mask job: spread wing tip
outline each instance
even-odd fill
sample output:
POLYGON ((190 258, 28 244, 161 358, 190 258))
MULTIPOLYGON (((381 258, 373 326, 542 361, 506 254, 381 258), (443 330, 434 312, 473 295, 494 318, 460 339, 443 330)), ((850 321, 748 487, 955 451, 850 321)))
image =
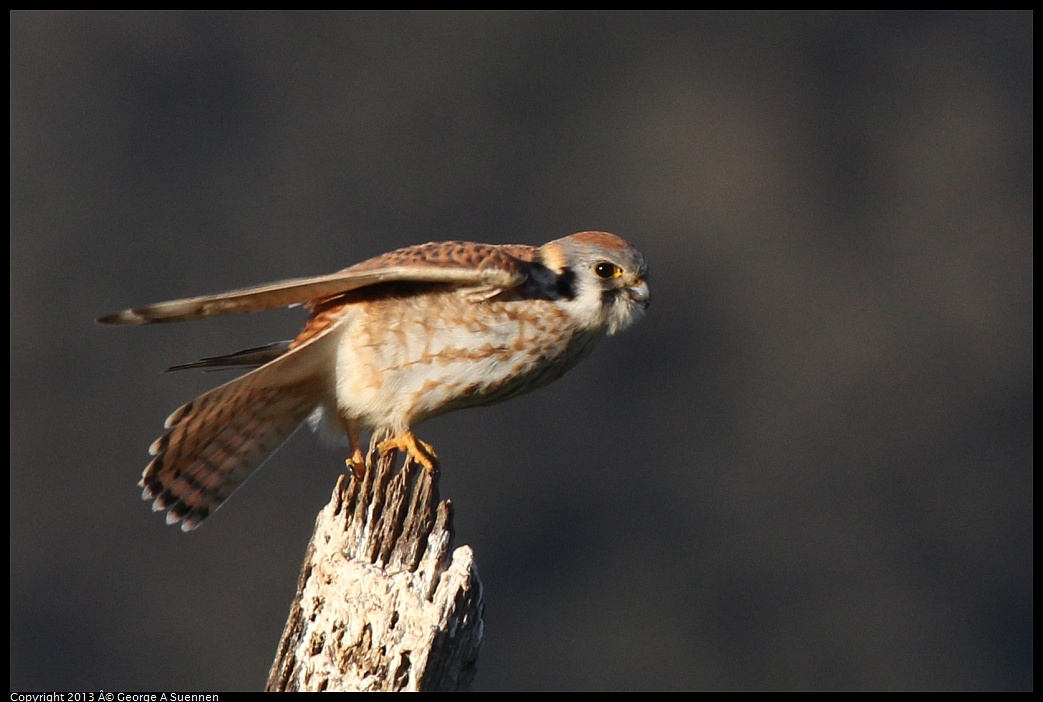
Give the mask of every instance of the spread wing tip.
POLYGON ((96 323, 102 325, 109 325, 132 326, 145 324, 153 320, 134 309, 129 309, 102 316, 95 319, 96 323))
POLYGON ((99 317, 94 321, 102 325, 133 326, 156 323, 185 321, 240 311, 223 299, 216 298, 196 298, 164 302, 137 308, 131 308, 99 317))

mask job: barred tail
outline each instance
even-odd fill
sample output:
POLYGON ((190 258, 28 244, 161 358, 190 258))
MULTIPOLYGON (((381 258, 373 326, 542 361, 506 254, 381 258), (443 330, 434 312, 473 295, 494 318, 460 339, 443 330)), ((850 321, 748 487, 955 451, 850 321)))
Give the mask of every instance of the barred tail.
POLYGON ((168 510, 167 524, 181 523, 182 530, 189 531, 196 528, 230 496, 296 429, 318 404, 314 383, 301 381, 289 386, 273 382, 280 371, 276 365, 261 368, 202 395, 173 412, 164 423, 168 431, 151 445, 149 452, 155 457, 142 474, 143 500, 153 500, 154 511, 168 510))

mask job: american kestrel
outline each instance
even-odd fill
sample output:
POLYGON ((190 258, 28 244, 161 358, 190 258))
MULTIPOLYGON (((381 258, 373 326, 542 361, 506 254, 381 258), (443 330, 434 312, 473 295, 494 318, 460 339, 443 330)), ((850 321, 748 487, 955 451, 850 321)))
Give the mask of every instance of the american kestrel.
POLYGON ((499 402, 551 383, 584 358, 603 337, 624 330, 640 318, 649 305, 646 258, 627 241, 606 232, 581 232, 539 246, 444 242, 419 245, 390 252, 329 275, 294 279, 218 294, 159 303, 100 317, 101 324, 126 325, 181 321, 305 304, 311 313, 297 338, 174 368, 253 367, 252 371, 192 400, 166 418, 166 432, 149 447, 153 459, 142 475, 143 499, 153 501, 154 511, 169 510, 166 521, 189 532, 221 505, 307 418, 315 428, 348 438, 350 465, 358 476, 365 470, 359 432, 387 432, 379 452, 400 451, 429 471, 437 470, 437 456, 430 445, 414 436, 412 427, 427 419, 450 411, 499 402))

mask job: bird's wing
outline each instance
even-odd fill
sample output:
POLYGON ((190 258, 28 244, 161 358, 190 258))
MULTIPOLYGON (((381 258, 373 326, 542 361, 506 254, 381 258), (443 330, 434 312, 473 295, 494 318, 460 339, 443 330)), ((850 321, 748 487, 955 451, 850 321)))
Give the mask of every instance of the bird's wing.
POLYGON ((292 279, 216 294, 163 302, 138 308, 133 308, 100 317, 96 321, 101 324, 130 326, 151 323, 184 321, 229 314, 246 313, 312 302, 369 286, 391 282, 448 284, 466 288, 498 291, 513 288, 525 281, 530 263, 536 257, 537 248, 524 246, 500 246, 459 242, 441 242, 420 245, 387 253, 338 272, 320 276, 292 279))
POLYGON ((173 366, 168 368, 166 372, 171 372, 192 369, 205 369, 206 372, 247 368, 257 368, 270 362, 282 356, 292 349, 293 340, 285 340, 220 356, 207 357, 197 361, 173 366))

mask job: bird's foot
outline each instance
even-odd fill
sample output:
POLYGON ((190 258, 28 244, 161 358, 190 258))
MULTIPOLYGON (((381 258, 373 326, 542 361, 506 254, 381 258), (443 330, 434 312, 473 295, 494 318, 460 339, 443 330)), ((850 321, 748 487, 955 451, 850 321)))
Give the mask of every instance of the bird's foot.
POLYGON ((356 446, 353 451, 352 455, 345 462, 347 467, 351 469, 356 479, 360 481, 365 477, 366 471, 366 463, 361 448, 356 446))
POLYGON ((438 458, 432 446, 418 438, 410 432, 393 436, 381 442, 378 447, 382 456, 394 450, 407 452, 408 458, 423 466, 428 473, 438 473, 438 458))

